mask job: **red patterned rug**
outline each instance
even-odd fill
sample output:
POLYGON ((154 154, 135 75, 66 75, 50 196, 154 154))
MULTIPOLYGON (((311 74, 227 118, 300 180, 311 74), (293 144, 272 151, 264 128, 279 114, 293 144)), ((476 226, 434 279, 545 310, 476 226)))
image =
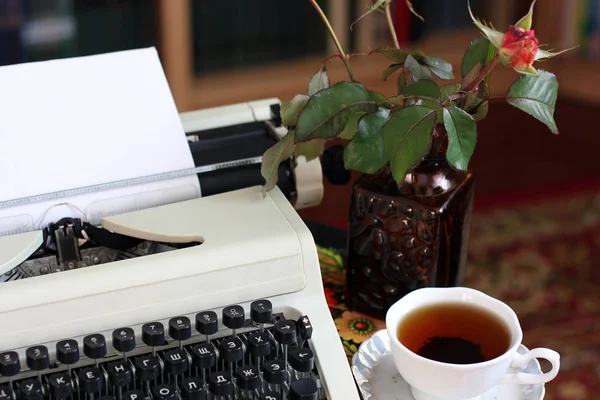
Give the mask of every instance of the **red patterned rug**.
MULTIPOLYGON (((546 400, 585 400, 600 399, 600 192, 587 192, 574 196, 538 201, 533 204, 477 212, 473 215, 466 286, 472 287, 504 301, 512 307, 518 315, 524 332, 524 344, 528 347, 549 347, 561 353, 561 369, 558 378, 546 385, 546 400)), ((326 295, 343 344, 349 359, 360 344, 374 332, 385 327, 383 322, 350 310, 345 306, 342 294, 345 278, 342 249, 319 247, 326 295)))

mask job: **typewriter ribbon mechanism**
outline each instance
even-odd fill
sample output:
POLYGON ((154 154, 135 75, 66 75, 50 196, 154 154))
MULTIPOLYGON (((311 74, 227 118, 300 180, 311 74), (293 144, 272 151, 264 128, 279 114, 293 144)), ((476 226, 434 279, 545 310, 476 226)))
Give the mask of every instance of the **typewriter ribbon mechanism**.
MULTIPOLYGON (((161 204, 123 204, 123 211, 93 213, 89 209, 73 210, 58 219, 55 211, 40 228, 19 230, 6 224, 24 219, 0 216, 0 384, 0 400, 41 399, 183 399, 317 399, 350 400, 360 399, 341 342, 325 301, 316 246, 311 234, 295 209, 318 204, 322 196, 322 168, 318 160, 311 163, 294 159, 282 165, 280 185, 262 198, 259 163, 251 161, 283 133, 277 122, 277 99, 180 114, 181 121, 195 166, 190 173, 198 181, 203 195, 174 200, 167 195, 161 204)), ((49 193, 32 201, 54 200, 56 204, 69 205, 69 198, 49 193)), ((115 199, 103 199, 106 211, 115 199)))

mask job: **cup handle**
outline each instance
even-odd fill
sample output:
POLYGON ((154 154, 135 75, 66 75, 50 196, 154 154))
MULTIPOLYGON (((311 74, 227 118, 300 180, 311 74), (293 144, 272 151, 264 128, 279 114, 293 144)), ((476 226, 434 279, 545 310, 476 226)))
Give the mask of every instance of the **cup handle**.
POLYGON ((544 348, 536 348, 524 354, 520 354, 516 353, 513 357, 511 367, 516 368, 525 368, 531 360, 539 358, 548 360, 552 364, 552 368, 549 372, 541 374, 533 374, 524 372, 508 373, 504 375, 500 383, 537 384, 541 384, 546 383, 554 379, 558 374, 560 366, 560 356, 556 351, 544 348))

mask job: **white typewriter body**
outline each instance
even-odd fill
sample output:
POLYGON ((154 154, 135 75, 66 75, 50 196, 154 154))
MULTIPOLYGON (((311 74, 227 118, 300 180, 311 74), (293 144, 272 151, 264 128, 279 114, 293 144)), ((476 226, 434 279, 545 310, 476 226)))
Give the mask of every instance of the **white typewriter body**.
MULTIPOLYGON (((167 326, 172 317, 187 316, 193 322, 197 313, 212 310, 219 314, 229 305, 241 305, 249 318, 251 302, 267 298, 272 304, 274 314, 283 313, 286 318, 295 320, 307 315, 313 328, 312 336, 307 342, 313 353, 323 393, 330 400, 358 400, 359 395, 342 345, 325 299, 317 250, 311 233, 283 192, 277 187, 263 196, 262 187, 256 186, 120 213, 102 218, 98 226, 110 232, 149 241, 188 244, 196 244, 169 251, 4 282, 0 282, 0 352, 17 351, 22 369, 14 380, 37 376, 37 372, 27 367, 26 349, 40 345, 47 346, 52 371, 42 371, 43 374, 66 370, 66 365, 56 362, 56 347, 58 340, 73 339, 79 343, 81 358, 72 368, 92 365, 94 361, 83 354, 83 337, 92 334, 103 334, 107 340, 107 359, 117 359, 121 355, 110 344, 111 333, 123 327, 133 328, 137 346, 130 354, 149 351, 142 341, 142 324, 158 321, 167 326)), ((212 128, 268 119, 267 108, 271 100, 181 114, 182 124, 186 131, 212 128)), ((41 229, 0 236, 0 275, 29 259, 45 239, 41 229)), ((299 171, 296 181, 305 187, 298 196, 296 208, 318 204, 322 195, 321 175, 317 160, 311 163, 297 160, 299 171)), ((192 336, 182 344, 198 342, 204 337, 192 327, 192 336)), ((0 385, 7 385, 13 378, 0 375, 0 385)), ((173 349, 172 341, 164 346, 173 349)), ((226 331, 221 323, 219 332, 226 331)))

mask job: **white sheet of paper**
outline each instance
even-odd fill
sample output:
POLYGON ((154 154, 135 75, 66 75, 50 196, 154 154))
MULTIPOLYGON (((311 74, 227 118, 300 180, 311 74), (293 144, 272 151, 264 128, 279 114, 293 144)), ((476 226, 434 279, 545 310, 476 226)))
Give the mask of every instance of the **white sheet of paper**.
MULTIPOLYGON (((195 167, 181 122, 156 50, 148 48, 100 55, 0 67, 0 201, 195 167)), ((102 216, 146 207, 200 196, 200 188, 196 176, 182 178, 6 209, 0 209, 0 235, 37 229, 61 218, 69 216, 86 219, 81 210, 96 223, 102 216)))

